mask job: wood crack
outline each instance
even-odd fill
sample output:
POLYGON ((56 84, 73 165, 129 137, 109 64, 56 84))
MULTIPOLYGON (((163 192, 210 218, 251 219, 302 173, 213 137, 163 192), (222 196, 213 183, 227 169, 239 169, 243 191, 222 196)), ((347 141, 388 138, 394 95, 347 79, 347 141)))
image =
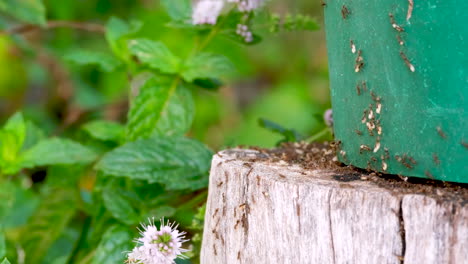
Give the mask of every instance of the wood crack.
POLYGON ((250 167, 250 168, 244 177, 244 184, 245 188, 243 188, 243 195, 244 199, 243 210, 244 211, 241 218, 241 223, 244 230, 244 243, 247 244, 249 225, 249 220, 248 220, 250 212, 249 200, 248 196, 249 192, 249 177, 253 170, 253 167, 250 167))
POLYGON ((329 229, 331 241, 331 247, 333 259, 333 263, 336 263, 336 258, 334 240, 333 233, 333 229, 331 217, 331 198, 333 191, 330 190, 328 198, 328 209, 329 225, 329 229))
POLYGON ((404 222, 403 211, 403 200, 402 198, 400 199, 398 215, 399 221, 399 232, 401 237, 402 249, 399 257, 400 263, 401 264, 403 264, 406 250, 405 224, 404 222))

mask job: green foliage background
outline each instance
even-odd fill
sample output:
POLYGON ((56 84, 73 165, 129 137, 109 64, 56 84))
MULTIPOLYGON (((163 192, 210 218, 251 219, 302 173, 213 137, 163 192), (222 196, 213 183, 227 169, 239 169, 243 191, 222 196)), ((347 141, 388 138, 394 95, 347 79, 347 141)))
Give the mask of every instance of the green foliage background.
MULTIPOLYGON (((17 263, 18 253, 26 253, 24 263, 121 263, 124 258, 123 252, 132 249, 137 225, 150 217, 167 217, 178 222, 194 241, 191 260, 183 263, 197 263, 209 166, 213 151, 240 144, 272 147, 279 141, 303 138, 323 130, 322 112, 330 105, 323 31, 303 31, 266 34, 272 28, 259 13, 258 30, 263 40, 256 45, 244 46, 228 34, 217 36, 199 53, 192 55, 198 35, 207 36, 208 29, 190 30, 178 22, 186 18, 187 7, 167 0, 116 1, 106 0, 77 1, 73 0, 8 0, 0 2, 0 120, 3 125, 0 134, 0 261, 6 256, 13 263, 17 263), (62 25, 55 21, 67 21, 71 24, 62 25)), ((288 29, 286 13, 314 15, 321 21, 321 5, 312 1, 298 0, 294 1, 272 1, 268 7, 285 19, 284 28, 288 29)))

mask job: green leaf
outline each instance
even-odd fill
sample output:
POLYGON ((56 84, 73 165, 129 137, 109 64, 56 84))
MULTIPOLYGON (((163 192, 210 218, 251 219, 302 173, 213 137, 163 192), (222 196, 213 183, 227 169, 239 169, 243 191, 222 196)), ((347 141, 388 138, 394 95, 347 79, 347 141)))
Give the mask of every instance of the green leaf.
POLYGON ((84 219, 85 223, 83 224, 74 225, 73 227, 68 227, 63 230, 61 234, 49 248, 47 252, 42 261, 42 264, 58 264, 79 263, 75 259, 71 259, 75 247, 80 246, 84 246, 79 241, 81 233, 86 231, 87 228, 88 219, 84 219))
POLYGON ((24 142, 26 135, 26 124, 21 113, 19 111, 9 119, 4 126, 0 131, 0 168, 4 174, 13 174, 17 173, 19 169, 16 163, 18 156, 20 150, 24 142))
POLYGON ((0 10, 5 12, 10 15, 18 19, 32 24, 45 25, 46 23, 46 10, 41 0, 2 0, 0 3, 0 10))
POLYGON ((6 123, 3 129, 6 131, 10 131, 14 133, 17 138, 18 144, 20 146, 21 146, 25 138, 26 134, 26 124, 24 120, 23 115, 19 112, 18 112, 12 116, 6 123))
POLYGON ((126 41, 128 37, 140 30, 143 24, 138 21, 132 21, 129 25, 127 22, 116 17, 111 17, 106 25, 106 39, 112 50, 118 57, 124 60, 128 60, 129 55, 126 41))
POLYGON ((46 181, 47 187, 51 187, 58 188, 67 187, 71 188, 76 187, 81 177, 85 175, 87 166, 85 165, 55 165, 47 167, 47 174, 46 181))
POLYGON ((95 167, 108 175, 119 177, 127 177, 133 179, 140 179, 149 181, 151 183, 158 182, 166 185, 167 189, 182 189, 187 187, 187 183, 208 172, 212 155, 212 152, 206 148, 203 144, 197 141, 183 137, 157 137, 149 139, 144 139, 128 143, 106 154, 95 167))
POLYGON ((276 123, 266 119, 260 118, 259 120, 259 124, 260 126, 269 130, 275 133, 277 133, 282 135, 285 137, 278 143, 285 142, 294 142, 302 140, 304 138, 301 134, 296 131, 292 129, 287 129, 276 123))
POLYGON ((190 129, 194 116, 194 104, 192 95, 190 90, 186 87, 177 79, 171 83, 164 81, 157 80, 153 78, 145 83, 140 89, 139 95, 134 99, 129 110, 127 128, 126 132, 128 140, 134 140, 140 138, 146 138, 152 135, 163 135, 167 136, 178 135, 182 135, 190 129))
POLYGON ((18 152, 17 147, 17 140, 13 132, 8 131, 0 130, 0 168, 3 174, 12 174, 16 173, 19 169, 15 164, 17 157, 18 152))
POLYGON ((128 229, 122 226, 115 225, 110 227, 109 227, 102 237, 101 241, 96 250, 92 263, 95 264, 108 264, 123 263, 126 257, 125 252, 132 250, 132 236, 128 229))
POLYGON ((21 156, 20 165, 24 168, 31 168, 36 166, 40 166, 62 164, 84 164, 92 162, 97 158, 97 154, 88 148, 68 139, 50 138, 52 139, 47 139, 40 142, 30 149, 24 152, 21 156))
POLYGON ((161 4, 164 6, 167 11, 169 15, 173 20, 180 21, 188 20, 191 18, 192 10, 192 1, 190 0, 176 0, 178 1, 170 0, 161 0, 161 4))
POLYGON ((207 78, 203 79, 195 79, 193 82, 193 84, 202 88, 209 90, 217 91, 223 84, 219 79, 210 78, 207 78))
POLYGON ((16 154, 20 149, 24 142, 26 135, 26 124, 24 120, 23 115, 19 112, 15 114, 6 122, 6 123, 3 129, 6 133, 10 133, 14 138, 13 137, 11 144, 13 144, 9 146, 12 151, 16 154))
POLYGON ((107 141, 119 142, 124 135, 125 130, 123 126, 118 123, 109 121, 102 120, 93 121, 88 123, 83 126, 83 130, 87 132, 91 136, 96 139, 107 141))
POLYGON ((0 222, 3 228, 14 228, 25 224, 33 213, 39 204, 39 200, 35 193, 30 190, 21 188, 19 185, 11 181, 4 182, 0 182, 0 222))
POLYGON ((31 218, 22 235, 22 244, 26 254, 25 263, 42 263, 40 262, 56 239, 60 236, 62 232, 75 213, 77 200, 75 192, 72 189, 58 188, 57 189, 51 190, 42 197, 42 202, 38 209, 31 218))
POLYGON ((171 52, 163 43, 150 40, 146 39, 135 39, 129 41, 129 48, 130 52, 134 55, 143 63, 154 69, 159 70, 164 73, 168 73, 172 74, 178 72, 180 64, 180 59, 171 52))
POLYGON ((4 259, 1 264, 12 264, 7 260, 9 259, 5 258, 4 259))
POLYGON ((102 194, 103 202, 104 200, 104 205, 115 218, 125 224, 130 225, 135 224, 139 222, 139 218, 137 214, 129 201, 122 194, 122 192, 118 192, 115 188, 110 188, 113 186, 109 186, 103 190, 102 194))
POLYGON ((156 219, 160 219, 164 217, 169 217, 173 216, 176 212, 177 211, 176 208, 170 206, 166 206, 162 205, 164 206, 159 206, 150 210, 142 215, 141 219, 149 219, 153 218, 156 219))
MULTIPOLYGON (((0 259, 4 257, 6 254, 6 243, 4 234, 2 230, 0 229, 0 259)), ((0 227, 1 228, 1 225, 0 227)))
POLYGON ((36 144, 45 138, 45 134, 44 131, 37 126, 32 122, 30 121, 26 121, 26 134, 24 142, 21 149, 23 151, 28 149, 36 144))
POLYGON ((191 82, 196 79, 211 78, 219 78, 229 74, 233 72, 233 67, 230 61, 225 57, 221 55, 217 55, 209 53, 200 53, 192 58, 185 64, 182 72, 181 73, 182 77, 188 82, 191 82))
POLYGON ((84 50, 75 50, 64 55, 64 59, 77 64, 82 65, 98 65, 102 70, 107 72, 111 72, 115 70, 123 64, 113 56, 108 54, 96 51, 84 50))

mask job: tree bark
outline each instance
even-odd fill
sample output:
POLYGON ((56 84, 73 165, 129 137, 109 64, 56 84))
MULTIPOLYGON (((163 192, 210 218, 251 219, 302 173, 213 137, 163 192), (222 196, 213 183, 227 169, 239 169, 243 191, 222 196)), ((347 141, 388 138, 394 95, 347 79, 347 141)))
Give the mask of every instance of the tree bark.
POLYGON ((211 172, 201 259, 201 263, 207 264, 254 263, 370 263, 468 263, 468 207, 466 202, 450 200, 443 202, 436 197, 408 192, 402 192, 379 186, 370 181, 363 180, 369 175, 351 175, 346 182, 338 180, 340 175, 331 170, 305 170, 298 166, 287 165, 283 162, 270 162, 254 159, 260 154, 251 150, 230 150, 221 152, 214 157, 211 172))

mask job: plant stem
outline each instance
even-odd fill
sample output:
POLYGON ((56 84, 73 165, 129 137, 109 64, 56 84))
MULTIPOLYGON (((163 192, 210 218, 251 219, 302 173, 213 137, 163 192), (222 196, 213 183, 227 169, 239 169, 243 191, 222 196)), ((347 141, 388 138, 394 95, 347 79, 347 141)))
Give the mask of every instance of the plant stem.
POLYGON ((80 236, 72 253, 67 263, 69 264, 76 263, 76 259, 81 248, 84 243, 86 243, 87 238, 89 230, 90 230, 91 222, 91 217, 87 216, 84 221, 80 236))
POLYGON ((208 192, 206 191, 202 191, 187 202, 179 207, 177 211, 181 211, 193 208, 202 202, 206 201, 208 194, 208 192))
POLYGON ((327 127, 324 128, 324 129, 313 135, 306 140, 306 141, 311 142, 313 142, 317 140, 323 136, 328 133, 331 133, 330 129, 327 127))
POLYGON ((228 17, 232 10, 232 9, 228 11, 225 17, 218 23, 212 29, 205 40, 201 43, 195 51, 202 51, 213 39, 219 32, 224 24, 226 23, 228 17))
POLYGON ((93 250, 84 257, 83 257, 79 263, 82 264, 86 264, 90 263, 90 262, 94 256, 96 252, 96 250, 93 250))
POLYGON ((0 33, 7 34, 24 34, 33 31, 44 29, 66 28, 70 28, 77 29, 90 32, 103 33, 105 32, 105 27, 102 25, 93 23, 83 22, 72 21, 58 20, 48 21, 44 27, 39 27, 41 26, 27 24, 18 26, 5 31, 0 31, 0 33))

